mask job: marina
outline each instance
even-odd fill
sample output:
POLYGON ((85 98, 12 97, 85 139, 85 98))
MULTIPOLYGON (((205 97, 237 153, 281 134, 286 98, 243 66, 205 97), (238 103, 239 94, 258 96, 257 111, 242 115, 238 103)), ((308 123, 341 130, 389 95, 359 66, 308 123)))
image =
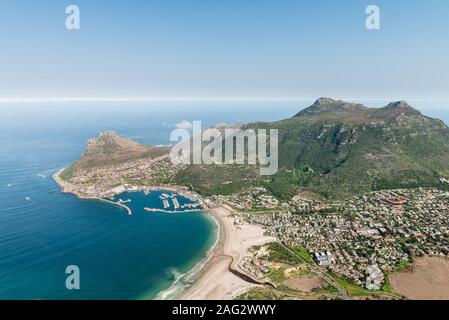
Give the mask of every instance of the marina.
POLYGON ((204 212, 205 208, 207 208, 207 204, 197 195, 191 192, 184 191, 176 192, 173 190, 170 192, 165 192, 153 187, 151 188, 139 188, 138 191, 131 190, 120 194, 122 198, 118 198, 118 196, 107 198, 111 200, 103 199, 100 200, 121 206, 121 207, 126 209, 129 215, 134 214, 130 206, 132 203, 132 199, 127 198, 132 194, 142 192, 145 199, 148 198, 151 203, 154 203, 152 199, 160 201, 160 206, 144 207, 143 211, 151 213, 180 214, 204 212), (157 192, 159 194, 156 198, 157 192))
POLYGON ((158 197, 162 201, 163 209, 159 208, 149 208, 147 207, 143 209, 148 212, 159 212, 171 214, 188 213, 199 212, 203 211, 202 205, 203 201, 196 195, 192 193, 187 194, 173 193, 169 194, 165 192, 158 197), (181 197, 185 199, 181 204, 177 197, 181 197))

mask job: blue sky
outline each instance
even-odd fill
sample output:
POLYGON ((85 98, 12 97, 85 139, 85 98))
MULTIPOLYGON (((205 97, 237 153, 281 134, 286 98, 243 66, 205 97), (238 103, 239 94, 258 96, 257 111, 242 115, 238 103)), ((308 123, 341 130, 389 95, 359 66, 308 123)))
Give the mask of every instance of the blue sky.
POLYGON ((323 96, 358 99, 449 99, 449 0, 370 0, 316 0, 312 1, 268 0, 162 0, 158 1, 150 0, 52 0, 2 0, 0 4, 0 98, 20 97, 175 98, 195 98, 232 99, 247 98, 278 99, 313 98, 323 96), (81 31, 70 31, 65 28, 65 7, 71 4, 79 5, 81 12, 81 31), (379 5, 381 12, 381 31, 370 31, 365 28, 365 8, 371 4, 379 5))

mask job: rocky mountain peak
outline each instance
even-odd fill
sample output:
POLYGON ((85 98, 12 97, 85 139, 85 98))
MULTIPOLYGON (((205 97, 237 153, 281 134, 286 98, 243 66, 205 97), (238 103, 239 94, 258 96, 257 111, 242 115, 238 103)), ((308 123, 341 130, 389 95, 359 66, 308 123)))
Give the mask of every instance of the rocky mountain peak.
POLYGON ((411 106, 406 102, 406 101, 402 100, 400 101, 392 102, 377 111, 376 114, 381 116, 395 118, 402 116, 417 116, 422 115, 421 112, 420 112, 411 106))
POLYGON ((319 98, 314 104, 295 115, 295 117, 300 117, 324 119, 330 120, 332 119, 338 121, 340 120, 344 122, 363 122, 372 111, 373 110, 361 104, 348 102, 340 100, 336 100, 331 98, 319 98))

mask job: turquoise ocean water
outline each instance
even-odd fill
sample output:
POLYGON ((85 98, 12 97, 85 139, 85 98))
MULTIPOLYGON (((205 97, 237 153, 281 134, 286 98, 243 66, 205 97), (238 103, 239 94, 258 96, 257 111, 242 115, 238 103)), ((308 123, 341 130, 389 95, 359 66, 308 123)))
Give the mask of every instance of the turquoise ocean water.
MULTIPOLYGON (((146 144, 168 144, 170 133, 181 120, 201 120, 205 126, 221 123, 239 123, 258 120, 263 121, 283 119, 292 115, 313 101, 297 102, 293 101, 271 102, 175 102, 127 103, 65 103, 0 105, 0 299, 148 299, 165 297, 159 293, 168 291, 179 276, 188 272, 204 258, 215 241, 215 224, 206 214, 200 213, 181 215, 151 214, 143 211, 144 207, 161 207, 157 192, 146 197, 143 193, 125 194, 122 198, 131 199, 132 217, 118 206, 91 200, 81 200, 71 195, 60 193, 57 184, 50 178, 54 172, 78 159, 84 150, 86 140, 97 135, 101 130, 114 130, 123 135, 146 144), (69 265, 78 265, 81 272, 81 291, 70 291, 65 288, 65 268, 69 265)), ((426 114, 448 120, 448 114, 443 105, 419 102, 413 105, 427 107, 426 114)), ((384 103, 370 103, 376 106, 384 103)))

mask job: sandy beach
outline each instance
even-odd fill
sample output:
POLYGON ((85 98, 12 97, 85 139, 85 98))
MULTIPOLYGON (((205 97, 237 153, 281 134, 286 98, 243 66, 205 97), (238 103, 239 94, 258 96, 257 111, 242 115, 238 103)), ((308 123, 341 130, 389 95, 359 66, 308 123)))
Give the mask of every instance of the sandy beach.
POLYGON ((245 222, 235 225, 235 218, 230 208, 221 206, 211 210, 209 212, 219 225, 219 238, 212 256, 204 268, 199 278, 196 282, 177 297, 177 299, 184 300, 222 300, 231 299, 250 288, 258 285, 244 280, 230 271, 230 267, 234 270, 238 270, 243 273, 238 267, 239 261, 249 254, 249 249, 254 246, 262 245, 276 240, 263 235, 264 231, 262 227, 249 224, 245 222))

